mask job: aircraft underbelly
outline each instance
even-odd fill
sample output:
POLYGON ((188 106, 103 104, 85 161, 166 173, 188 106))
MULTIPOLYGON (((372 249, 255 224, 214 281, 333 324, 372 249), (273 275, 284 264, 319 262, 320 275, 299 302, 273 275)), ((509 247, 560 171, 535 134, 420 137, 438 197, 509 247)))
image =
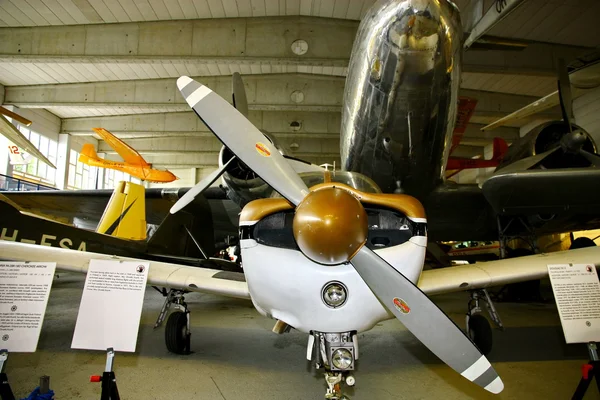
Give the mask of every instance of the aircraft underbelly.
POLYGON ((443 179, 456 111, 460 56, 460 34, 458 14, 451 4, 443 1, 404 0, 386 3, 374 8, 363 20, 359 29, 347 80, 342 118, 341 162, 347 170, 359 172, 373 178, 384 192, 406 192, 421 198, 443 179), (357 58, 356 53, 365 55, 357 58))
MULTIPOLYGON (((376 323, 394 317, 382 305, 352 266, 348 264, 333 266, 322 265, 311 261, 299 251, 263 245, 258 243, 253 239, 245 239, 240 242, 244 271, 253 303, 256 309, 264 315, 281 320, 303 332, 317 331, 324 332, 366 331, 372 328, 376 323), (347 288, 348 296, 346 303, 338 308, 329 308, 322 299, 322 291, 325 285, 331 281, 340 282, 347 288)), ((421 272, 424 260, 427 238, 422 236, 415 236, 405 243, 375 252, 416 284, 421 272)))

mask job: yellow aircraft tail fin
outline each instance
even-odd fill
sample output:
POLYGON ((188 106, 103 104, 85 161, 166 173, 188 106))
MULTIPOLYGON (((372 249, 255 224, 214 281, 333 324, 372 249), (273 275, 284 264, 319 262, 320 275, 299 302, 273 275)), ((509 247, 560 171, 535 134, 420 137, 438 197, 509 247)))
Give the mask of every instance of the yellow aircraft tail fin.
POLYGON ((97 154, 93 145, 91 144, 84 144, 79 157, 79 161, 85 163, 86 163, 90 160, 101 160, 97 154))
POLYGON ((145 190, 143 186, 134 183, 121 181, 117 184, 106 208, 96 230, 96 232, 126 239, 135 240, 146 240, 145 199, 145 190))

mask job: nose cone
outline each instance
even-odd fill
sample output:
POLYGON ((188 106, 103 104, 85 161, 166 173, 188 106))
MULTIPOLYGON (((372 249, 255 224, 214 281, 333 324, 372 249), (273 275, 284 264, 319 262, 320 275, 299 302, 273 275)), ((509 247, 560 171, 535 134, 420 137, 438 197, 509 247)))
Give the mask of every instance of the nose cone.
POLYGON ((179 179, 178 177, 171 172, 169 171, 167 171, 167 172, 169 176, 169 180, 170 178, 169 182, 171 182, 179 179))
POLYGON ((366 242, 368 233, 367 215, 359 200, 347 191, 342 189, 331 187, 312 192, 308 195, 297 208, 294 218, 293 225, 294 236, 299 247, 306 256, 316 262, 327 265, 335 265, 349 261, 366 242))

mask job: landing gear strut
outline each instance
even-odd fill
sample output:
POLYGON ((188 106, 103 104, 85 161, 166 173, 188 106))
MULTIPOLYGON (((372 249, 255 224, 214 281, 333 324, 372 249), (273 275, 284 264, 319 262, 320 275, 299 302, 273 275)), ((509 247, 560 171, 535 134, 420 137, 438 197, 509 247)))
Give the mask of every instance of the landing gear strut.
POLYGON ((309 337, 307 352, 307 360, 312 361, 314 352, 316 359, 316 369, 324 368, 325 381, 327 385, 326 393, 324 398, 328 400, 350 400, 347 396, 342 393, 341 385, 345 382, 347 386, 351 387, 355 385, 356 381, 354 377, 351 373, 355 367, 355 363, 358 358, 358 346, 356 334, 352 332, 336 333, 331 333, 313 332, 309 337))
POLYGON ((492 348, 493 341, 492 336, 492 330, 488 321, 483 314, 483 310, 480 306, 480 301, 485 302, 487 311, 490 318, 498 329, 502 330, 504 329, 500 318, 486 289, 479 289, 471 292, 471 299, 468 304, 468 310, 466 316, 466 326, 467 334, 470 338, 484 355, 489 354, 492 348))
POLYGON ((172 304, 177 309, 170 314, 165 327, 165 343, 168 350, 172 353, 186 355, 191 353, 190 346, 191 337, 190 326, 190 312, 184 297, 185 291, 172 289, 168 292, 164 288, 162 290, 156 289, 166 297, 165 301, 155 324, 154 329, 158 328, 163 322, 172 304))

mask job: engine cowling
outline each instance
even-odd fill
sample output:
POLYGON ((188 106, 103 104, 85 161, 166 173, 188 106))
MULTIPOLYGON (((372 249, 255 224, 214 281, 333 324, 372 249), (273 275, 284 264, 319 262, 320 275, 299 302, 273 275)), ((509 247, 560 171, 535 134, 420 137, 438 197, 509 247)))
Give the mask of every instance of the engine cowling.
MULTIPOLYGON (((227 194, 229 198, 242 207, 250 201, 260 198, 270 197, 273 189, 267 184, 253 171, 238 158, 231 163, 222 177, 224 185, 227 187, 228 192, 227 194)), ((219 155, 219 165, 220 167, 229 161, 234 155, 227 147, 223 146, 219 155)))
MULTIPOLYGON (((238 158, 232 162, 223 175, 223 181, 228 190, 228 197, 242 207, 252 200, 269 197, 273 194, 273 189, 266 183, 253 171, 238 158)), ((233 157, 233 154, 227 147, 222 146, 219 156, 219 166, 221 167, 233 157)), ((280 153, 285 154, 281 147, 268 135, 263 131, 265 137, 280 153)))
MULTIPOLYGON (((567 123, 563 121, 551 121, 538 126, 514 143, 509 149, 504 157, 502 163, 496 168, 499 170, 519 160, 544 153, 561 145, 561 141, 571 132, 567 123)), ((586 158, 575 152, 563 151, 559 150, 547 156, 537 164, 537 168, 551 169, 564 168, 581 168, 590 166, 592 164, 586 158)), ((585 136, 585 140, 580 148, 590 153, 597 154, 597 148, 595 143, 589 134, 582 128, 572 123, 572 131, 581 131, 585 136)))

